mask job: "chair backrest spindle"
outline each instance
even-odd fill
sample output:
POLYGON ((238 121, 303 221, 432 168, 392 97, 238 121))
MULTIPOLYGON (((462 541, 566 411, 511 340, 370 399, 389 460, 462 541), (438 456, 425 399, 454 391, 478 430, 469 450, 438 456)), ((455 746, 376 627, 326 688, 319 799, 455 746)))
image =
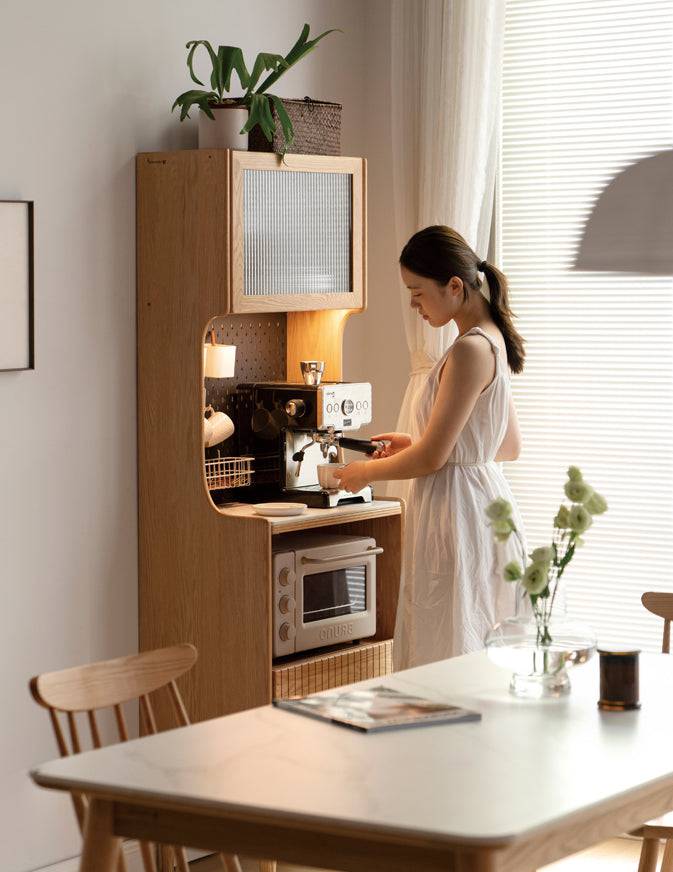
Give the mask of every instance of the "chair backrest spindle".
POLYGON ((190 723, 188 715, 175 681, 176 680, 171 680, 168 685, 167 684, 177 720, 180 726, 188 726, 190 723))
POLYGON ((145 728, 148 733, 155 734, 158 732, 157 726, 152 706, 148 694, 143 694, 140 698, 140 703, 141 711, 144 721, 145 728))
POLYGON ((77 754, 81 752, 81 749, 78 731, 74 712, 68 710, 67 717, 73 754, 77 754))
POLYGON ((99 730, 95 714, 95 710, 88 710, 87 715, 89 723, 91 738, 94 749, 102 747, 99 730))
POLYGON ((115 717, 117 725, 119 738, 120 742, 128 741, 128 732, 122 708, 119 703, 114 706, 115 717))

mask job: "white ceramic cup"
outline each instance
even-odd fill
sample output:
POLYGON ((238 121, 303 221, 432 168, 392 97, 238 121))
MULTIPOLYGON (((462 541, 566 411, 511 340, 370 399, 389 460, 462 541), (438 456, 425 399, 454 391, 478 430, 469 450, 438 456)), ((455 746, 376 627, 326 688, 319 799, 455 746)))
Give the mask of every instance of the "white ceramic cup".
POLYGON ((234 424, 230 417, 224 413, 219 411, 213 413, 209 419, 205 420, 204 427, 204 442, 207 447, 211 447, 218 444, 231 436, 234 431, 234 424))
POLYGON ((325 490, 332 491, 339 490, 340 486, 338 479, 334 475, 335 471, 343 468, 347 464, 331 463, 318 464, 317 468, 319 485, 325 490))

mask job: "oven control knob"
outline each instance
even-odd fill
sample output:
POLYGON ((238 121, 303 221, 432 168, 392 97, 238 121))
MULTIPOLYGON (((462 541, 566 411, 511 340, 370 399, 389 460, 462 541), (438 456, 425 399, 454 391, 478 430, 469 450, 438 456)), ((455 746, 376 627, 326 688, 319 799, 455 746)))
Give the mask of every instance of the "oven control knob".
POLYGON ((353 411, 354 405, 353 400, 347 399, 342 402, 342 412, 346 415, 350 415, 353 411))
POLYGON ((280 625, 279 632, 279 636, 282 641, 287 641, 295 637, 295 628, 286 622, 280 625))
POLYGON ((294 610, 295 606, 295 598, 285 595, 280 598, 279 603, 279 610, 282 614, 286 614, 294 610))
POLYGON ((296 418, 302 417, 305 414, 306 408, 304 400, 300 399, 289 399, 285 405, 285 411, 289 417, 296 418))
POLYGON ((290 584, 294 584, 296 577, 295 571, 287 567, 284 567, 280 570, 278 579, 281 586, 286 586, 290 584))

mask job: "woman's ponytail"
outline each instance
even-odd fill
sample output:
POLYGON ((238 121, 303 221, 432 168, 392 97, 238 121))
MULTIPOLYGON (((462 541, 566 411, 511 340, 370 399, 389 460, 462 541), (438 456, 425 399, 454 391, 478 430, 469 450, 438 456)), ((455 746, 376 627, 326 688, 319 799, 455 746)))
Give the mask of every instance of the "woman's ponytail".
POLYGON ((513 322, 513 315, 509 306, 508 293, 508 285, 506 277, 499 269, 486 261, 482 261, 477 267, 487 277, 490 294, 490 312, 494 322, 502 334, 505 343, 509 368, 514 373, 522 372, 525 357, 524 340, 515 328, 513 322))

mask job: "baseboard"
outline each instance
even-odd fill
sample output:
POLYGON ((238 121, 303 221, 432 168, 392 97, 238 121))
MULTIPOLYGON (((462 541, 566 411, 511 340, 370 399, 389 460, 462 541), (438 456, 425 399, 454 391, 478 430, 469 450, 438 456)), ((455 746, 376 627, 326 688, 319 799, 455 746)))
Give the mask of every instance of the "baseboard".
MULTIPOLYGON (((127 872, 144 872, 140 850, 137 842, 133 841, 127 841, 123 843, 123 849, 127 867, 127 872)), ((78 856, 35 870, 35 872, 78 872, 80 857, 78 856)), ((189 862, 210 855, 213 851, 205 851, 198 849, 187 849, 187 857, 189 862)))

